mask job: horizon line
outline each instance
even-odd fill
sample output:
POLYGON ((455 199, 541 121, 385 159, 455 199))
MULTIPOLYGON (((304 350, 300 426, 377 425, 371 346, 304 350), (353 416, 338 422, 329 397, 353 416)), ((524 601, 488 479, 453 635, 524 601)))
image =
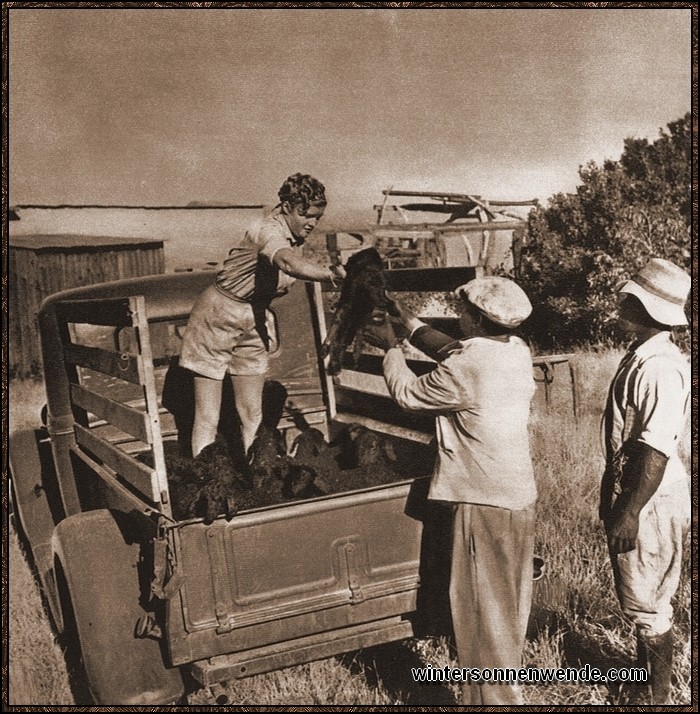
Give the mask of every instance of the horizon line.
POLYGON ((9 210, 26 209, 90 209, 94 208, 103 209, 176 210, 183 210, 212 209, 216 210, 231 209, 262 209, 266 204, 209 204, 197 203, 192 205, 136 205, 114 204, 18 204, 9 207, 9 210))

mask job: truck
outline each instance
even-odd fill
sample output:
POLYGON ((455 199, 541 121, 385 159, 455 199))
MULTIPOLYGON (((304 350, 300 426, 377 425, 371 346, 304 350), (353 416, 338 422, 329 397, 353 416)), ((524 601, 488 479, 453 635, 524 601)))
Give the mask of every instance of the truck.
MULTIPOLYGON (((390 399, 381 372, 381 356, 370 352, 357 359, 349 352, 340 374, 328 376, 321 351, 332 309, 332 287, 298 282, 276 308, 283 350, 270 369, 270 380, 283 389, 284 401, 278 424, 289 444, 300 431, 312 425, 331 439, 348 423, 358 423, 394 441, 401 455, 401 478, 397 482, 238 512, 233 518, 174 519, 165 453, 179 436, 171 401, 163 399, 190 311, 198 295, 215 280, 213 271, 200 271, 135 278, 66 290, 47 297, 38 316, 47 402, 43 423, 10 436, 9 466, 14 518, 32 559, 55 627, 74 646, 90 696, 97 705, 161 705, 182 701, 190 678, 215 692, 227 681, 442 629, 439 600, 447 594, 449 512, 426 498, 434 445, 433 419, 403 412, 390 399)), ((387 269, 389 291, 449 292, 477 275, 473 267, 387 269)), ((432 361, 409 361, 417 375, 433 368, 432 361)))

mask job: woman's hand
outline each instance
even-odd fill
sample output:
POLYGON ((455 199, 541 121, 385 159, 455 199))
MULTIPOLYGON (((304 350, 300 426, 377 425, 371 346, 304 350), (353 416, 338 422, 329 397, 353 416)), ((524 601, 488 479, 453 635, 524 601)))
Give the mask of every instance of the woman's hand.
POLYGON ((342 264, 338 263, 336 264, 332 264, 329 268, 331 276, 331 281, 335 283, 335 280, 345 280, 347 274, 345 269, 342 264))

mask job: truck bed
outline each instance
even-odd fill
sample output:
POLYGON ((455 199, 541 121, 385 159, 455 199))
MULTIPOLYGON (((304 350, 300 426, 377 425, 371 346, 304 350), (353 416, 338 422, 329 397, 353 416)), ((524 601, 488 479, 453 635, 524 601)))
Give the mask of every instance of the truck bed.
POLYGON ((175 603, 171 601, 170 610, 178 614, 168 620, 172 662, 180 665, 214 655, 234 654, 361 623, 400 617, 415 611, 419 586, 423 528, 426 479, 413 479, 373 488, 239 513, 229 521, 220 519, 209 525, 194 522, 172 528, 178 570, 186 574, 175 603))

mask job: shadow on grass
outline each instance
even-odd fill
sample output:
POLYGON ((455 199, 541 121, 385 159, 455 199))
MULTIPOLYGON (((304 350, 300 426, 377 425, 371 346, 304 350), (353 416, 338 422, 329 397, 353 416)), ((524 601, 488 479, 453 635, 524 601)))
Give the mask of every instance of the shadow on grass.
MULTIPOLYGON (((527 639, 532 640, 543 637, 549 639, 560 638, 562 659, 559 667, 581 669, 587 666, 595 668, 604 674, 611 668, 619 669, 637 666, 627 654, 614 647, 603 634, 608 629, 612 630, 616 625, 612 622, 600 622, 600 636, 596 636, 594 632, 582 632, 575 629, 563 613, 541 607, 533 606, 528 626, 527 639), (609 628, 604 627, 609 623, 609 628)), ((609 703, 616 703, 621 694, 620 683, 607 683, 609 703)))
POLYGON ((410 669, 425 667, 425 662, 403 642, 394 642, 365 649, 351 655, 343 655, 337 659, 354 674, 363 674, 370 687, 383 687, 391 699, 404 705, 412 706, 435 705, 453 705, 457 703, 451 691, 444 683, 420 684, 414 681, 410 669))

